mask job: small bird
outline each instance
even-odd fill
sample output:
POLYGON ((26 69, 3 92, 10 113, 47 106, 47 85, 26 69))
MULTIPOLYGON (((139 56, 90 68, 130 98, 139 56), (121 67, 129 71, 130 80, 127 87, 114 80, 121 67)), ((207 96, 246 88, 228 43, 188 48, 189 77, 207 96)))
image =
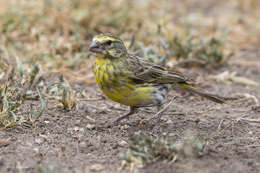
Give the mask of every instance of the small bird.
MULTIPOLYGON (((129 117, 131 114, 135 113, 137 108, 141 107, 156 106, 161 111, 163 103, 167 94, 171 89, 188 91, 193 94, 197 94, 217 103, 224 103, 224 99, 216 95, 205 93, 200 91, 187 82, 187 78, 182 75, 181 73, 169 70, 161 66, 154 64, 128 52, 122 40, 116 36, 109 34, 99 34, 94 37, 88 50, 96 54, 96 61, 93 68, 96 81, 99 87, 107 97, 114 101, 130 107, 130 111, 126 114, 118 118, 107 126, 110 127, 118 124, 122 120, 129 117)), ((157 125, 158 127, 162 114, 158 114, 157 125)))

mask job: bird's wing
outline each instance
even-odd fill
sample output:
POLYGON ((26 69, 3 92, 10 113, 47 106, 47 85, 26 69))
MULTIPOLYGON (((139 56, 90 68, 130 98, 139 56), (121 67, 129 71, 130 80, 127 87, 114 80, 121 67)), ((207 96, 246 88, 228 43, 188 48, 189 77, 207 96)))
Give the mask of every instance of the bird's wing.
POLYGON ((187 80, 181 73, 168 70, 165 68, 155 64, 149 62, 141 58, 134 55, 129 55, 126 60, 126 64, 125 65, 129 71, 133 74, 132 78, 140 83, 144 82, 145 83, 169 83, 184 82, 187 80))

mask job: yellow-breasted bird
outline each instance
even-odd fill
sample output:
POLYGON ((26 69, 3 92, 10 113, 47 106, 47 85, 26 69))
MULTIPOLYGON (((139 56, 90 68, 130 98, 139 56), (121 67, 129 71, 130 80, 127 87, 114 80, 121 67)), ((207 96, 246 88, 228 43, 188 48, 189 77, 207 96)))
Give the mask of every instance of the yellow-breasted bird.
MULTIPOLYGON (((135 55, 128 53, 128 52, 122 40, 115 36, 110 34, 98 34, 94 38, 88 50, 96 54, 96 61, 94 67, 94 74, 99 87, 107 97, 114 101, 130 107, 130 111, 126 114, 118 118, 109 125, 110 126, 116 125, 121 120, 128 117, 135 112, 136 108, 150 106, 156 106, 160 109, 167 93, 172 89, 181 89, 204 97, 218 103, 222 103, 225 101, 220 97, 215 95, 202 92, 188 83, 186 79, 182 74, 168 70, 165 68, 147 61, 135 55)), ((162 115, 158 114, 158 125, 162 115)))

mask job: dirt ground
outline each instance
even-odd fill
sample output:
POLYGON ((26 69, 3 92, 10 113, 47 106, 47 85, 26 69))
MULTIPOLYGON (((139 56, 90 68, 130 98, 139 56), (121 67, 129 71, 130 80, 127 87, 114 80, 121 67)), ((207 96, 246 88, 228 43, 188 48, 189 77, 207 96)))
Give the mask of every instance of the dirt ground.
MULTIPOLYGON (((0 130, 0 139, 9 141, 8 143, 0 142, 0 172, 80 172, 128 172, 128 168, 120 170, 121 160, 120 155, 126 151, 128 146, 129 138, 134 132, 141 131, 149 134, 155 122, 148 122, 144 124, 139 123, 140 121, 150 117, 156 110, 151 108, 142 109, 128 120, 129 126, 109 128, 98 132, 91 127, 96 124, 106 123, 125 113, 128 107, 122 106, 105 98, 95 101, 81 101, 75 110, 67 111, 57 108, 57 104, 49 101, 46 109, 40 120, 33 126, 18 126, 14 128, 0 130)), ((260 172, 260 126, 259 122, 251 122, 246 119, 260 119, 260 113, 259 100, 260 91, 258 87, 245 85, 233 82, 227 84, 210 79, 208 79, 209 75, 218 74, 228 69, 230 71, 237 71, 238 75, 244 76, 256 81, 260 81, 260 73, 259 66, 254 66, 246 64, 238 64, 235 62, 248 61, 259 61, 260 56, 260 52, 255 49, 245 50, 236 58, 233 58, 227 65, 211 72, 195 69, 188 71, 189 76, 197 76, 196 80, 204 79, 201 86, 204 90, 221 95, 234 97, 241 96, 238 100, 229 101, 225 104, 221 105, 213 103, 207 100, 203 100, 199 97, 190 95, 171 92, 168 97, 176 96, 174 102, 166 112, 161 123, 162 127, 161 131, 170 133, 173 138, 177 140, 181 140, 185 134, 190 132, 202 134, 209 139, 208 146, 212 151, 200 158, 188 158, 180 159, 175 162, 159 161, 148 165, 141 169, 133 169, 134 172, 158 173, 159 172, 208 172, 212 173, 223 172, 229 173, 233 172, 250 173, 255 173, 260 172)), ((77 91, 86 90, 87 96, 94 98, 98 98, 102 95, 96 85, 90 85, 83 83, 72 83, 72 88, 77 91)), ((46 75, 46 81, 55 81, 58 75, 54 73, 46 75)), ((38 104, 38 101, 31 101, 31 104, 38 104)))
MULTIPOLYGON (((192 134, 198 134, 207 138, 206 147, 208 151, 198 158, 187 157, 178 159, 174 161, 166 160, 157 160, 140 168, 133 168, 131 172, 151 173, 260 173, 260 86, 243 84, 239 77, 234 81, 225 82, 216 80, 211 77, 226 72, 237 72, 236 76, 260 82, 259 22, 259 9, 257 0, 222 1, 206 0, 175 1, 158 3, 155 1, 124 1, 124 5, 117 5, 108 1, 81 0, 73 1, 29 1, 31 5, 26 5, 27 1, 12 0, 12 5, 8 7, 8 1, 0 1, 0 69, 3 62, 1 58, 6 58, 9 65, 32 62, 41 65, 44 77, 44 85, 48 86, 59 81, 61 72, 69 82, 73 90, 79 93, 85 91, 85 98, 92 98, 88 100, 79 100, 75 109, 68 111, 57 105, 57 100, 48 100, 45 110, 38 121, 32 125, 23 124, 10 128, 0 127, 0 173, 106 173, 129 172, 129 167, 121 168, 122 160, 121 155, 128 150, 131 136, 138 131, 151 135, 155 138, 166 132, 175 141, 183 141, 185 136, 192 134), (146 46, 159 42, 156 33, 160 31, 164 38, 172 38, 175 34, 182 35, 190 29, 191 34, 203 39, 214 36, 222 40, 223 35, 230 30, 231 34, 228 38, 230 46, 225 46, 225 50, 236 53, 227 63, 218 68, 204 69, 200 68, 180 69, 186 76, 195 80, 203 91, 237 99, 228 101, 224 104, 217 104, 190 94, 171 91, 168 96, 168 100, 175 97, 173 103, 164 113, 161 123, 161 134, 150 134, 157 120, 145 121, 157 113, 155 108, 142 108, 128 120, 123 121, 122 125, 97 131, 94 126, 108 123, 127 112, 128 108, 105 98, 95 83, 86 81, 94 79, 90 74, 90 59, 83 59, 88 55, 87 48, 93 35, 100 31, 104 32, 121 33, 120 37, 130 45, 131 39, 135 39, 146 46), (70 2, 75 2, 73 7, 70 2)), ((39 100, 26 100, 16 113, 28 112, 32 108, 40 108, 41 104, 39 100)), ((5 74, 0 70, 0 82, 5 74)))

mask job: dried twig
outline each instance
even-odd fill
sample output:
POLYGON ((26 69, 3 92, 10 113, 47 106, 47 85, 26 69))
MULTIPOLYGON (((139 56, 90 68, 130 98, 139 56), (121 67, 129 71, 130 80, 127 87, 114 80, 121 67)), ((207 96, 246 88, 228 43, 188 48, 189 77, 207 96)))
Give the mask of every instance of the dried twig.
POLYGON ((164 107, 164 108, 157 112, 154 116, 147 120, 150 121, 151 121, 151 120, 156 118, 157 116, 158 118, 158 114, 159 115, 165 111, 167 110, 167 108, 171 105, 173 101, 176 97, 172 97, 171 101, 165 106, 164 107))
POLYGON ((240 120, 252 123, 260 123, 260 119, 255 119, 243 118, 238 119, 240 120))
POLYGON ((214 79, 218 81, 226 82, 231 81, 238 83, 242 83, 242 84, 254 86, 260 86, 260 83, 244 77, 239 76, 238 77, 236 72, 234 72, 225 71, 215 76, 211 76, 208 78, 213 79, 214 79))
POLYGON ((251 144, 253 145, 248 145, 244 147, 260 147, 260 143, 259 145, 255 144, 257 145, 251 144))
POLYGON ((96 101, 103 100, 103 98, 81 98, 76 100, 80 101, 96 101))
POLYGON ((230 62, 230 64, 234 64, 244 66, 251 66, 260 67, 260 62, 258 61, 233 61, 235 62, 230 62))
POLYGON ((218 126, 218 130, 220 130, 222 125, 224 121, 224 119, 221 119, 221 120, 218 126))

